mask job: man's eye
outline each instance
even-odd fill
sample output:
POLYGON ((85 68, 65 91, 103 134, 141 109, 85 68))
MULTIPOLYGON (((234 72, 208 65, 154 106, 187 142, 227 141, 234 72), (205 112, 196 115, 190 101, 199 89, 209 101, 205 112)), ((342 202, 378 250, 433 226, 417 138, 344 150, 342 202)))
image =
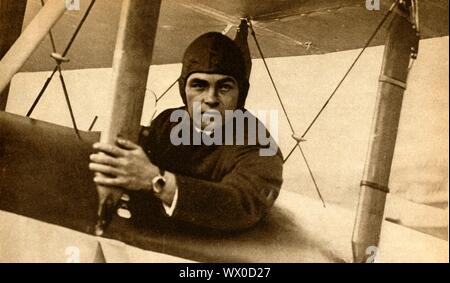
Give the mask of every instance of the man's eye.
POLYGON ((227 84, 225 85, 220 86, 220 91, 223 92, 227 92, 233 89, 233 86, 227 84))
POLYGON ((193 83, 192 85, 191 83, 191 88, 197 89, 201 89, 205 88, 204 84, 198 83, 193 83))

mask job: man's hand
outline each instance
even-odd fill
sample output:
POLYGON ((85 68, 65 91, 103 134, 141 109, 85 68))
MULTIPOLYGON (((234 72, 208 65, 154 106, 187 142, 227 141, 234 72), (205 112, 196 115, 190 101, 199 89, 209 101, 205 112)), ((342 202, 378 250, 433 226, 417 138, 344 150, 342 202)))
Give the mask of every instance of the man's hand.
POLYGON ((94 143, 93 148, 101 152, 90 155, 91 163, 88 165, 90 170, 101 173, 94 178, 94 182, 99 185, 119 187, 130 190, 139 190, 143 189, 148 190, 152 190, 152 179, 159 174, 159 168, 153 165, 150 161, 141 147, 133 142, 118 138, 117 145, 113 145, 102 143, 94 143))

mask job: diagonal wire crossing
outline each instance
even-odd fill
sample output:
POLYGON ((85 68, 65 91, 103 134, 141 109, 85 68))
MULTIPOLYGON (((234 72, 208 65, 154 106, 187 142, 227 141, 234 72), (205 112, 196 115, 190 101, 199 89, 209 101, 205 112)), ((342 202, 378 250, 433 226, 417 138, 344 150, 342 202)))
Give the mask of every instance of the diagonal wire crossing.
POLYGON ((296 141, 296 143, 290 151, 284 160, 284 164, 290 158, 294 151, 298 148, 306 165, 311 178, 313 182, 320 199, 325 207, 325 203, 307 158, 300 144, 304 139, 310 130, 323 112, 348 76, 365 51, 371 43, 390 15, 399 2, 399 0, 396 0, 382 19, 363 47, 338 84, 324 104, 308 126, 304 133, 299 137, 296 136, 294 128, 277 87, 271 73, 264 56, 258 41, 254 30, 251 21, 247 19, 252 35, 259 53, 270 79, 285 116, 291 130, 292 136, 296 141))
MULTIPOLYGON (((59 59, 52 56, 56 61, 56 65, 53 70, 51 74, 47 79, 37 96, 29 110, 26 115, 27 117, 31 116, 35 108, 38 104, 53 78, 56 72, 58 71, 65 98, 70 114, 73 126, 78 138, 80 137, 76 122, 71 105, 66 85, 62 71, 61 64, 65 58, 81 29, 86 20, 90 13, 96 1, 97 0, 91 0, 90 4, 87 9, 77 27, 75 31, 69 41, 59 59)), ((51 31, 49 31, 50 40, 51 40, 52 49, 54 53, 51 55, 58 55, 56 52, 56 47, 53 35, 51 31)), ((45 4, 43 0, 41 0, 42 7, 45 4)))

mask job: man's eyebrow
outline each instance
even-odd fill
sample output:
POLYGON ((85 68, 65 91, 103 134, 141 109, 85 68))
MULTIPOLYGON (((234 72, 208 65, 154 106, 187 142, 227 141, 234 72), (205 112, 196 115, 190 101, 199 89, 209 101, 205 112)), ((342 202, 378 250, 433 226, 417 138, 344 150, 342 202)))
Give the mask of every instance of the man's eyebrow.
POLYGON ((237 84, 236 80, 231 77, 227 77, 225 78, 220 80, 219 79, 217 83, 223 84, 226 83, 231 82, 235 84, 237 84))
POLYGON ((209 83, 207 82, 209 81, 198 78, 194 78, 188 82, 191 83, 200 83, 204 84, 209 83))

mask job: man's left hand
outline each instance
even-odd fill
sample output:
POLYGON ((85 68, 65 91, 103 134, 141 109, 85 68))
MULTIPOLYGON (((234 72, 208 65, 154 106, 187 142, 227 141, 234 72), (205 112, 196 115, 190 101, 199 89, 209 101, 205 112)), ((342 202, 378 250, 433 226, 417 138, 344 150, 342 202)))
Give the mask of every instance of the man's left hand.
POLYGON ((104 143, 95 143, 92 147, 100 152, 90 155, 91 162, 89 165, 90 170, 103 174, 95 174, 94 182, 99 185, 118 187, 130 190, 139 190, 143 189, 148 190, 152 190, 152 179, 159 174, 159 169, 151 163, 146 154, 140 146, 128 140, 118 138, 117 145, 113 145, 104 143))

